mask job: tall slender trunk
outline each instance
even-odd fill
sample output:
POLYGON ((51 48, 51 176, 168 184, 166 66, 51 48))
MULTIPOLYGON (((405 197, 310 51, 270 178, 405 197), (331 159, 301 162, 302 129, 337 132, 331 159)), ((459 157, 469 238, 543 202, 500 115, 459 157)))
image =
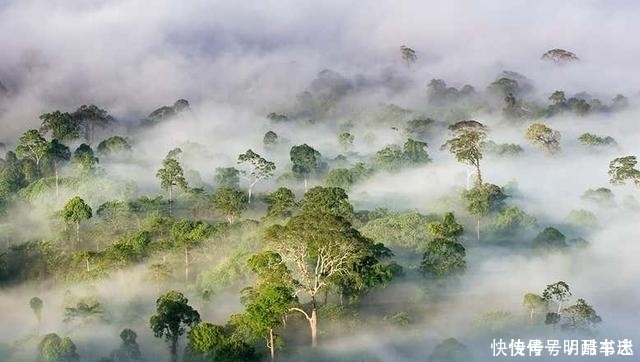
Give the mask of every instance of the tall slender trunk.
POLYGON ((60 199, 59 198, 59 176, 58 172, 57 163, 58 162, 54 161, 55 183, 56 191, 56 200, 60 199))
POLYGON ((275 362, 275 351, 274 336, 273 329, 271 328, 269 328, 269 339, 268 346, 270 354, 270 360, 271 362, 275 362))
POLYGON ((169 198, 168 202, 169 210, 169 217, 173 216, 172 215, 172 186, 169 186, 169 198))
POLYGON ((86 271, 88 272, 90 271, 90 267, 89 256, 86 256, 85 259, 86 267, 86 271))
POLYGON ((533 322, 534 310, 532 307, 530 310, 530 322, 533 322))
POLYGON ((257 179, 250 183, 248 190, 248 203, 251 203, 252 196, 252 192, 253 188, 257 182, 257 179))
POLYGON ((190 264, 189 257, 189 252, 188 247, 185 246, 184 252, 185 254, 185 282, 188 282, 189 280, 189 268, 190 264))
POLYGON ((173 337, 171 342, 170 349, 171 358, 170 361, 173 362, 178 362, 177 350, 178 344, 177 337, 173 337))
POLYGON ((304 178, 304 182, 305 192, 309 191, 308 190, 308 181, 306 175, 304 178))
POLYGON ((317 346, 318 336, 317 315, 317 308, 315 305, 315 301, 314 304, 309 321, 310 325, 312 341, 312 348, 316 348, 317 346))
POLYGON ((476 229, 477 239, 479 242, 480 238, 480 216, 478 216, 477 221, 476 229))
POLYGON ((80 242, 79 233, 80 225, 79 221, 76 221, 76 248, 79 248, 80 244, 80 242))
POLYGON ((483 182, 480 168, 480 162, 478 159, 476 165, 477 177, 478 185, 480 185, 481 186, 483 182))

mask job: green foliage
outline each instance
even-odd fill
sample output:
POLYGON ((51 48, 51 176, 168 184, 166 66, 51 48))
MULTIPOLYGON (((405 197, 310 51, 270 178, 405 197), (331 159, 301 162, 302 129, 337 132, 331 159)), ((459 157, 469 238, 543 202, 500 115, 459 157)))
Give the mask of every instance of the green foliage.
POLYGON ((78 362, 80 358, 76 351, 76 347, 69 337, 60 338, 56 333, 51 333, 44 336, 38 346, 38 362, 78 362))
POLYGON ((122 341, 120 347, 116 349, 111 352, 109 360, 115 362, 130 362, 143 361, 138 343, 136 342, 137 336, 136 332, 128 328, 121 330, 120 337, 122 341))
POLYGON ((612 137, 608 136, 602 137, 594 134, 588 133, 584 133, 578 137, 578 141, 584 145, 591 148, 595 147, 610 146, 615 146, 617 143, 612 137))
POLYGON ((640 185, 640 170, 635 168, 637 161, 636 156, 623 156, 625 157, 620 157, 613 160, 609 163, 609 169, 608 173, 610 176, 610 183, 615 185, 620 184, 624 184, 627 180, 632 181, 638 185, 640 185))
POLYGON ((417 141, 409 138, 403 146, 402 158, 405 164, 412 166, 422 165, 427 163, 431 161, 425 149, 427 148, 427 142, 417 141))
POLYGON ((410 213, 393 214, 372 220, 363 226, 360 230, 367 237, 381 241, 390 246, 398 246, 419 252, 424 252, 432 234, 428 233, 428 225, 435 220, 435 217, 423 215, 416 212, 408 212, 410 213))
POLYGON ((292 211, 296 206, 295 196, 293 192, 289 189, 285 187, 280 187, 275 191, 265 197, 265 200, 268 205, 267 214, 268 217, 288 217, 292 215, 292 211))
POLYGON ((589 211, 580 209, 582 210, 571 210, 567 217, 566 217, 564 222, 574 227, 582 228, 586 228, 593 229, 598 227, 598 221, 596 215, 589 211))
POLYGON ((446 212, 443 217, 443 221, 439 222, 432 222, 427 225, 428 232, 432 235, 434 239, 440 239, 449 241, 453 242, 457 242, 459 238, 463 233, 463 226, 456 222, 454 214, 451 212, 446 212))
POLYGON ((272 147, 278 143, 278 136, 275 132, 271 131, 267 131, 269 132, 266 132, 263 138, 263 142, 266 148, 267 147, 272 147))
POLYGON ((541 296, 533 293, 526 293, 523 298, 523 305, 527 309, 529 313, 530 319, 532 322, 535 313, 542 313, 543 315, 547 312, 548 306, 549 301, 541 296))
POLYGON ((429 362, 471 362, 474 360, 469 348, 454 338, 448 338, 437 344, 427 360, 429 362))
POLYGON ((504 201, 507 197, 499 186, 493 184, 485 183, 481 185, 476 185, 469 190, 465 190, 462 195, 465 202, 467 210, 473 215, 480 217, 484 216, 492 212, 496 212, 501 211, 504 205, 504 201))
POLYGON ((311 174, 320 174, 326 168, 326 164, 322 161, 320 152, 311 147, 306 144, 298 145, 292 147, 290 151, 290 159, 292 163, 292 170, 294 174, 306 180, 311 174))
POLYGON ((71 114, 65 112, 63 113, 57 110, 51 113, 44 113, 39 117, 42 121, 40 131, 43 135, 51 132, 53 138, 62 141, 71 141, 77 139, 80 135, 79 131, 80 131, 79 125, 76 120, 72 116, 71 114))
POLYGON ((550 154, 555 154, 560 152, 560 133, 556 131, 541 123, 533 123, 527 129, 525 137, 533 144, 539 147, 545 151, 550 154))
POLYGON ((214 179, 215 177, 215 182, 219 188, 239 188, 239 183, 240 179, 239 176, 241 171, 233 167, 226 167, 224 168, 216 168, 215 174, 214 179))
POLYGON ((583 193, 584 194, 580 197, 584 200, 590 201, 600 206, 611 207, 615 206, 614 195, 610 188, 605 188, 601 187, 596 189, 589 189, 583 193))
POLYGON ((82 172, 88 173, 93 171, 96 165, 100 160, 96 157, 95 157, 93 149, 87 144, 82 143, 74 152, 73 159, 73 163, 79 167, 82 172))
POLYGON ((124 137, 118 136, 111 136, 98 144, 97 149, 97 153, 104 155, 114 155, 125 154, 131 151, 131 146, 129 142, 124 137))
POLYGON ((114 118, 105 110, 100 108, 92 104, 90 105, 83 105, 73 112, 72 115, 79 127, 84 139, 90 143, 94 142, 93 141, 96 127, 104 129, 110 126, 116 122, 114 118))
POLYGON ((407 122, 405 129, 406 133, 411 137, 414 137, 420 140, 423 140, 427 138, 429 134, 430 128, 432 128, 435 123, 434 119, 428 118, 416 118, 407 122))
POLYGON ((108 318, 102 304, 96 297, 88 296, 89 297, 73 298, 66 301, 66 305, 64 309, 64 317, 63 322, 68 323, 74 323, 77 325, 83 325, 108 320, 108 318))
POLYGON ((156 176, 160 181, 161 188, 165 190, 170 190, 173 186, 177 186, 182 189, 186 189, 187 185, 182 167, 176 158, 181 152, 180 148, 176 148, 170 151, 169 151, 162 163, 162 167, 157 171, 156 176))
POLYGON ((482 144, 482 150, 487 154, 494 155, 500 157, 513 157, 521 155, 524 151, 522 147, 519 145, 511 143, 506 143, 498 144, 493 141, 487 141, 482 144))
POLYGON ((197 362, 201 361, 220 362, 250 362, 259 360, 252 347, 233 335, 233 329, 228 326, 221 326, 208 323, 200 323, 189 331, 188 339, 189 341, 186 349, 185 358, 185 362, 197 362), (198 358, 205 358, 203 360, 198 358))
POLYGON ((188 305, 188 300, 182 293, 175 291, 170 291, 159 297, 156 302, 156 313, 150 317, 150 326, 156 338, 164 338, 170 345, 170 350, 172 362, 177 362, 177 345, 179 337, 185 333, 187 327, 192 327, 196 325, 200 322, 200 316, 198 312, 188 305))
POLYGON ((569 285, 563 281, 559 281, 555 283, 547 285, 542 294, 544 300, 549 303, 554 302, 558 304, 558 313, 560 312, 563 302, 567 300, 573 294, 571 294, 569 285))
POLYGON ((339 134, 338 138, 338 142, 340 146, 341 146, 343 150, 347 151, 353 147, 354 137, 351 133, 345 132, 339 134))
POLYGON ((567 247, 566 239, 565 235, 555 228, 551 227, 547 227, 535 237, 532 241, 533 247, 544 250, 552 250, 561 249, 567 247))
POLYGON ((446 239, 440 239, 436 238, 429 242, 420 265, 420 270, 423 275, 430 275, 436 277, 444 277, 463 273, 466 269, 466 251, 463 245, 457 242, 450 241, 446 239))
POLYGON ((375 168, 381 170, 389 172, 395 172, 401 169, 403 163, 402 152, 399 147, 393 145, 389 145, 376 152, 373 162, 374 162, 375 168))
POLYGON ((477 183, 482 185, 482 180, 480 166, 480 161, 483 157, 482 148, 488 129, 482 123, 472 120, 467 121, 460 121, 448 127, 451 132, 453 137, 445 142, 441 147, 441 150, 447 149, 454 155, 459 162, 465 163, 475 167, 477 174, 477 183))
POLYGON ((602 322, 602 318, 597 314, 594 308, 583 299, 578 299, 576 303, 568 307, 563 310, 563 321, 561 324, 561 328, 571 330, 583 331, 587 332, 594 328, 598 324, 602 322))
POLYGON ((325 187, 317 186, 307 191, 301 201, 301 211, 304 213, 315 213, 313 212, 327 213, 350 220, 354 217, 354 210, 353 205, 349 202, 347 194, 344 189, 336 187, 325 187))
POLYGON ((515 206, 508 206, 497 212, 488 228, 493 233, 506 236, 510 236, 518 232, 533 228, 537 223, 536 219, 532 216, 529 215, 519 208, 515 206))
POLYGON ((16 147, 16 153, 18 157, 32 160, 36 166, 36 174, 41 159, 45 156, 49 148, 49 144, 41 135, 38 130, 32 129, 24 133, 20 138, 16 147))
POLYGON ((248 200, 250 203, 253 186, 260 180, 270 178, 274 173, 276 167, 274 163, 265 159, 250 149, 244 153, 239 155, 238 159, 238 163, 244 165, 247 169, 240 171, 249 178, 249 193, 248 200))
POLYGON ((67 202, 62 210, 61 215, 64 221, 67 222, 79 223, 80 221, 88 219, 92 217, 93 215, 91 207, 85 203, 83 199, 76 195, 67 202))
POLYGON ((243 192, 233 188, 228 187, 224 187, 217 190, 213 197, 213 204, 215 209, 221 211, 227 219, 229 223, 233 224, 236 220, 247 207, 248 201, 247 195, 243 192))

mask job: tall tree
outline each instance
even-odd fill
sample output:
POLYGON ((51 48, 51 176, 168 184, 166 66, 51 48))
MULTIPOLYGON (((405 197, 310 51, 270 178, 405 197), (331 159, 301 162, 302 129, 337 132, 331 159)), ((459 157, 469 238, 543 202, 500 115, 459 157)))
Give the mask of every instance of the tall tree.
POLYGON ((97 152, 102 155, 119 154, 123 154, 128 152, 131 150, 131 146, 129 142, 126 138, 119 136, 111 136, 98 144, 97 148, 97 152))
POLYGON ((274 216, 287 217, 291 216, 293 208, 296 206, 295 195, 291 190, 285 187, 281 187, 277 189, 277 190, 266 196, 266 203, 269 204, 267 211, 267 216, 274 216))
POLYGON ((530 142, 539 147, 550 154, 555 154, 560 152, 560 138, 561 136, 559 132, 550 128, 542 123, 532 123, 528 128, 526 132, 526 137, 530 142))
POLYGON ((609 169, 608 173, 610 176, 610 183, 615 184, 624 184, 628 180, 633 181, 636 186, 640 187, 640 171, 635 167, 637 163, 636 156, 625 156, 616 158, 609 163, 609 169))
POLYGON ((562 309, 563 302, 567 300, 572 295, 569 285, 563 281, 559 281, 553 284, 547 285, 543 292, 542 296, 545 301, 550 302, 554 301, 558 306, 557 311, 558 315, 562 309))
POLYGON ((351 220, 354 215, 354 207, 349 201, 348 196, 344 189, 336 187, 326 187, 318 186, 312 188, 306 192, 301 202, 301 211, 307 213, 327 213, 344 218, 347 220, 351 220))
POLYGON ((39 176, 40 162, 45 156, 48 150, 50 145, 42 136, 38 130, 32 129, 24 133, 20 138, 16 147, 16 153, 19 157, 31 160, 35 163, 37 176, 39 176))
POLYGON ((100 161, 95 155, 93 149, 88 144, 82 143, 74 152, 73 158, 73 162, 77 165, 82 172, 86 174, 91 173, 95 170, 95 165, 100 161))
POLYGON ((487 134, 487 127, 481 123, 474 120, 460 121, 448 127, 454 137, 445 142, 440 149, 447 149, 453 154, 459 162, 465 163, 475 167, 476 173, 476 184, 481 185, 482 181, 480 162, 483 156, 482 151, 482 146, 487 134))
POLYGON ((431 275, 437 277, 444 277, 461 273, 465 271, 466 267, 466 260, 465 262, 466 251, 463 245, 458 241, 463 232, 463 227, 456 221, 453 213, 449 212, 443 216, 443 221, 430 223, 427 228, 432 237, 428 244, 420 266, 420 271, 425 275, 431 275))
POLYGON ((192 327, 200 322, 200 314, 188 304, 188 300, 182 293, 175 291, 170 291, 157 299, 156 304, 156 312, 150 319, 150 326, 156 338, 160 338, 164 337, 170 346, 170 350, 171 362, 177 362, 178 343, 179 339, 186 331, 186 327, 192 327))
POLYGON ((189 274, 191 262, 190 250, 199 244, 205 239, 210 236, 213 231, 213 227, 200 221, 185 220, 178 220, 173 224, 170 231, 172 239, 177 246, 183 249, 184 253, 185 271, 185 282, 189 282, 189 274))
POLYGON ((402 156, 405 163, 412 166, 416 166, 425 164, 431 161, 428 154, 425 150, 428 146, 426 142, 418 141, 410 138, 403 144, 403 151, 402 156))
POLYGON ((85 140, 90 144, 93 142, 96 126, 103 129, 115 123, 115 119, 105 110, 98 107, 92 104, 93 105, 82 105, 77 110, 72 113, 72 116, 76 121, 85 140))
POLYGON ((296 289, 309 297, 309 312, 296 306, 290 310, 301 313, 309 323, 311 334, 312 348, 317 346, 318 333, 317 298, 320 292, 326 288, 339 286, 340 278, 359 271, 352 266, 372 255, 372 241, 364 237, 343 218, 326 213, 302 213, 292 218, 285 226, 275 225, 266 230, 265 237, 290 268, 296 289))
POLYGON ((324 163, 321 160, 321 153, 306 144, 293 146, 290 150, 290 159, 292 163, 292 170, 294 174, 304 179, 305 191, 308 189, 308 178, 312 173, 320 171, 324 167, 324 163))
POLYGON ((45 156, 46 160, 52 164, 54 172, 56 192, 56 198, 60 197, 59 196, 59 164, 62 162, 69 161, 71 157, 71 153, 68 147, 60 142, 56 139, 53 139, 50 144, 47 152, 45 156))
POLYGON ((42 315, 43 301, 38 297, 32 297, 29 302, 30 306, 30 307, 33 311, 37 321, 37 324, 36 335, 39 336, 41 323, 42 319, 42 315))
POLYGON ((401 56, 402 58, 406 63, 408 67, 413 63, 415 63, 417 59, 417 56, 414 50, 404 45, 403 44, 400 48, 401 52, 401 56))
POLYGON ((540 312, 544 313, 548 307, 548 300, 537 294, 533 293, 526 293, 523 298, 523 305, 528 309, 530 321, 533 322, 533 318, 535 313, 540 312))
POLYGON ((249 178, 248 198, 248 203, 251 203, 252 189, 259 180, 266 179, 273 176, 276 167, 274 163, 265 159, 250 149, 244 153, 239 155, 238 160, 239 164, 245 165, 246 169, 241 171, 245 175, 249 178))
POLYGON ((90 206, 86 204, 84 200, 78 196, 75 196, 66 203, 61 212, 63 220, 66 222, 71 222, 75 224, 76 238, 76 246, 80 246, 80 237, 79 233, 80 227, 80 222, 84 220, 88 219, 92 217, 92 210, 90 206))
POLYGON ((180 148, 176 148, 169 151, 162 163, 162 167, 157 171, 156 176, 160 181, 161 188, 169 192, 169 216, 172 216, 173 190, 173 186, 177 186, 184 191, 188 187, 187 182, 184 176, 184 172, 182 167, 176 157, 182 152, 180 148))
POLYGON ((253 337, 264 338, 272 362, 275 361, 276 340, 277 336, 275 330, 283 325, 284 318, 291 308, 298 304, 289 271, 282 261, 280 255, 274 252, 265 252, 252 256, 248 261, 248 266, 257 276, 257 281, 255 285, 244 289, 241 300, 245 307, 245 312, 240 315, 232 316, 232 320, 244 330, 249 338, 253 337))
POLYGON ((232 188, 224 187, 217 190, 213 197, 213 202, 214 208, 222 212, 225 216, 230 224, 233 224, 247 207, 248 201, 247 195, 242 191, 232 188))
POLYGON ((42 114, 40 118, 42 121, 40 131, 43 135, 51 132, 52 138, 62 141, 69 141, 77 139, 79 136, 79 126, 76 120, 72 116, 71 114, 65 112, 55 111, 56 112, 42 114))
POLYGON ((492 212, 500 211, 504 204, 503 202, 507 197, 499 186, 488 183, 477 184, 469 190, 465 190, 462 195, 465 202, 467 210, 473 215, 476 216, 476 232, 477 240, 480 240, 480 224, 482 218, 492 212))

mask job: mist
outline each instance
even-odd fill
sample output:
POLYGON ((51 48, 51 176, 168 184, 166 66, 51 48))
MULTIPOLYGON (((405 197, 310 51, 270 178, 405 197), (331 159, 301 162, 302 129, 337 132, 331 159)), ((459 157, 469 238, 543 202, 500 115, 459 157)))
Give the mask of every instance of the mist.
MULTIPOLYGON (((81 361, 98 361, 120 346, 120 330, 133 328, 144 360, 170 360, 166 341, 154 337, 148 321, 161 294, 173 289, 183 292, 204 321, 224 325, 233 314, 243 313, 242 291, 257 280, 245 263, 251 255, 268 249, 263 230, 289 219, 268 218, 269 195, 281 186, 291 189, 299 202, 313 186, 327 186, 331 169, 366 169, 345 188, 355 212, 351 223, 364 235, 388 246, 404 273, 368 291, 345 307, 334 289, 324 301, 342 312, 329 309, 320 321, 320 348, 310 349, 307 321, 294 315, 279 332, 284 342, 278 361, 425 361, 442 341, 453 336, 468 348, 476 362, 492 360, 491 341, 499 339, 554 339, 639 340, 640 281, 639 244, 640 192, 631 179, 621 186, 610 183, 609 163, 620 156, 639 155, 640 78, 636 63, 640 50, 633 41, 640 4, 633 1, 449 1, 381 1, 366 4, 353 1, 272 1, 233 3, 218 1, 139 1, 0 0, 0 135, 3 181, 12 166, 8 152, 17 150, 24 132, 41 127, 40 115, 57 110, 71 113, 82 105, 96 104, 118 121, 97 131, 94 139, 68 139, 72 162, 61 162, 55 174, 28 176, 17 189, 0 185, 0 358, 18 362, 36 360, 40 338, 49 332, 72 338, 81 361), (475 170, 441 147, 453 136, 448 126, 472 118, 487 127, 487 140, 520 146, 521 151, 505 155, 485 151, 481 161, 483 181, 503 188, 506 206, 518 209, 534 220, 510 233, 497 231, 498 210, 478 218, 468 210, 462 195, 470 189, 475 170), (414 248, 379 231, 377 222, 414 213, 433 223, 450 211, 465 229, 459 240, 466 250, 466 270, 462 274, 434 280, 421 276, 420 263, 427 241, 414 248), (547 285, 563 280, 571 286, 570 304, 583 297, 603 320, 585 335, 530 320, 522 298, 527 293, 541 294, 547 285), (222 168, 242 168, 237 156, 250 149, 276 164, 273 176, 254 184, 252 200, 234 223, 210 200, 225 186, 219 179, 222 168), (166 247, 173 220, 188 220, 209 224, 212 231, 191 250, 192 265, 183 266, 183 249, 166 247), (174 147, 182 150, 178 157, 190 189, 174 189, 175 216, 167 215, 167 193, 156 174, 174 147), (388 146, 401 152, 408 138, 425 142, 430 161, 410 166, 384 164, 378 152, 388 146), (150 248, 139 259, 112 268, 100 254, 146 231, 150 248), (293 168, 289 149, 306 143, 320 153, 324 169, 309 175, 308 188, 293 168), (560 151, 553 156, 524 137, 531 123, 543 123, 560 134, 560 151), (72 197, 79 196, 93 209, 93 217, 74 226, 61 220, 61 211, 72 197), (570 245, 563 250, 539 252, 531 241, 548 226, 561 231, 570 245), (491 84, 501 78, 517 77, 519 88, 512 93, 525 115, 510 117, 504 94, 495 92, 491 84), (567 99, 584 100, 591 107, 583 114, 570 108, 555 112, 550 96, 561 89, 567 99), (98 142, 115 135, 125 137, 131 148, 125 153, 97 153, 98 142), (87 174, 72 157, 82 143, 90 144, 99 159, 87 174), (542 60, 541 55, 556 47, 574 52, 580 60, 564 64, 542 60), (80 301, 98 302, 100 312, 88 318, 68 316, 80 301), (589 148, 577 138, 586 132, 615 139, 615 144, 589 148), (186 99, 190 107, 165 118, 153 118, 153 111, 186 99), (28 302, 36 295, 45 303, 40 328, 28 302), (407 124, 416 119, 430 119, 425 132, 411 131, 407 124), (430 83, 434 79, 443 79, 449 92, 439 98, 430 83), (596 201, 588 193, 605 187, 612 199, 596 201), (171 271, 158 282, 153 265, 166 265, 171 271), (414 62, 402 58, 402 44, 416 51, 414 62), (126 211, 104 206, 115 200, 127 206, 126 211), (278 135, 274 145, 264 141, 269 130, 278 135), (345 132, 354 137, 346 146, 338 137, 345 132), (614 99, 623 94, 624 106, 614 99)), ((252 180, 241 174, 236 188, 246 193, 252 180)), ((264 361, 269 360, 262 342, 254 344, 264 361)), ((543 360, 573 359, 560 353, 560 357, 530 357, 543 360)), ((28 170, 24 156, 17 152, 21 170, 28 170)), ((614 355, 609 359, 625 361, 634 357, 614 355)), ((180 337, 180 357, 188 340, 180 337)))

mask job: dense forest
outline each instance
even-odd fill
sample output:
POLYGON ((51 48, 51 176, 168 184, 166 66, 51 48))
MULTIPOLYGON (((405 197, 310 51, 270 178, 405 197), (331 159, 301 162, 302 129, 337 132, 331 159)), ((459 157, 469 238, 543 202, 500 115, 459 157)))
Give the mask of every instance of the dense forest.
MULTIPOLYGON (((511 62, 502 53, 499 66, 468 65, 483 76, 438 65, 447 52, 402 40, 383 48, 372 66, 350 50, 302 65, 296 45, 278 49, 279 30, 248 30, 226 40, 212 38, 211 53, 194 55, 205 40, 185 41, 183 37, 207 36, 211 28, 182 29, 166 33, 166 57, 127 70, 127 56, 114 55, 118 74, 96 54, 86 54, 88 61, 72 60, 73 44, 55 57, 48 47, 22 49, 3 35, 0 42, 17 53, 0 62, 0 360, 21 362, 252 361, 483 361, 496 358, 494 341, 569 340, 632 340, 638 336, 638 270, 635 253, 640 215, 640 182, 637 84, 585 80, 599 64, 592 53, 553 47, 529 50, 528 60, 511 62), (271 66, 257 59, 275 56, 271 66)), ((28 14, 39 17, 55 7, 53 26, 74 12, 35 1, 28 6, 10 2, 0 8, 0 31, 31 29, 5 20, 28 14)), ((79 24, 94 32, 77 36, 104 40, 105 12, 123 13, 119 7, 108 2, 76 11, 97 19, 99 25, 79 24)), ((614 353, 610 360, 630 360, 634 357, 614 353)), ((557 360, 545 351, 536 360, 557 360)), ((582 50, 589 46, 564 40, 582 50)), ((317 46, 329 41, 318 34, 317 46)), ((155 28, 142 23, 144 32, 155 28)))

